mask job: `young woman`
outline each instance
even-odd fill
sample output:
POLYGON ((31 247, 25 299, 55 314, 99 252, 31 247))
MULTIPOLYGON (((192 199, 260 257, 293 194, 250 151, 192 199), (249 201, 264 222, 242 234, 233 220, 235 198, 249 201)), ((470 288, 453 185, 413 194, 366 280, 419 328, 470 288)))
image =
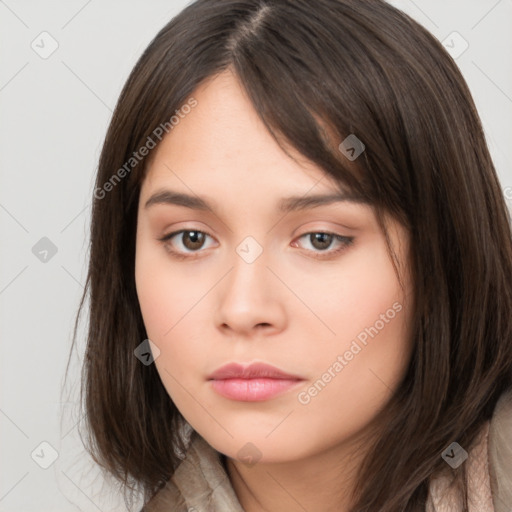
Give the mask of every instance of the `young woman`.
POLYGON ((456 65, 433 36, 402 12, 379 0, 201 0, 192 3, 159 32, 137 63, 120 96, 101 155, 94 194, 90 263, 86 293, 90 294, 89 336, 84 371, 84 400, 94 459, 130 489, 144 491, 145 511, 359 511, 509 511, 512 503, 512 238, 506 206, 471 95, 456 65))

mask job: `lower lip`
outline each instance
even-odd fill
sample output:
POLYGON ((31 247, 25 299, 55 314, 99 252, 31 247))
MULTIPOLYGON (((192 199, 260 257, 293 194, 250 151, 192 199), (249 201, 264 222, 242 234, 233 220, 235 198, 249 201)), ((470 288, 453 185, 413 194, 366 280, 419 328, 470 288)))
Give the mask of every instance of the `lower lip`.
POLYGON ((283 393, 298 384, 301 380, 290 379, 258 378, 247 379, 235 378, 230 379, 212 380, 212 387, 217 393, 227 398, 240 401, 265 401, 283 393))

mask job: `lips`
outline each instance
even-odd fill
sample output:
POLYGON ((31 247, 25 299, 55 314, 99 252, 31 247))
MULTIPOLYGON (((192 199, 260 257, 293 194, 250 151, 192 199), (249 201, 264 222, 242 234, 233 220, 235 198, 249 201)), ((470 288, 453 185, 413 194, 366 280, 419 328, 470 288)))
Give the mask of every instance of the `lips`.
POLYGON ((273 366, 262 363, 254 363, 246 366, 236 363, 231 363, 219 368, 208 377, 209 380, 216 380, 237 378, 244 379, 262 378, 296 380, 301 380, 303 378, 289 374, 273 366))
POLYGON ((212 373, 208 378, 213 389, 222 396, 233 400, 244 401, 262 401, 267 400, 283 393, 305 380, 299 376, 290 374, 270 365, 262 363, 254 363, 246 366, 236 363, 231 363, 221 367, 212 373))

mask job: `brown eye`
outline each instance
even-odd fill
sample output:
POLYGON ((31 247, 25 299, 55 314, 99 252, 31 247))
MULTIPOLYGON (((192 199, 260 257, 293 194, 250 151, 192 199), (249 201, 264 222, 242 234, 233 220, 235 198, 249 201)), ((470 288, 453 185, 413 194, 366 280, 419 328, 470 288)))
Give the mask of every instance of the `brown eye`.
POLYGON ((327 233, 309 233, 310 240, 313 246, 317 249, 322 250, 327 249, 331 245, 334 235, 327 233))
POLYGON ((348 248, 354 242, 354 237, 349 237, 327 232, 309 232, 299 237, 298 240, 304 239, 307 242, 304 246, 304 241, 300 244, 307 249, 313 256, 317 258, 334 256, 348 248), (307 244, 312 247, 308 249, 307 244))
POLYGON ((159 239, 171 253, 186 255, 194 253, 201 253, 200 249, 204 248, 205 242, 207 237, 212 238, 210 235, 201 231, 192 229, 185 230, 182 230, 168 234, 159 239))
POLYGON ((182 234, 182 242, 185 247, 190 250, 195 250, 200 249, 203 244, 204 244, 205 234, 199 231, 183 231, 182 234))

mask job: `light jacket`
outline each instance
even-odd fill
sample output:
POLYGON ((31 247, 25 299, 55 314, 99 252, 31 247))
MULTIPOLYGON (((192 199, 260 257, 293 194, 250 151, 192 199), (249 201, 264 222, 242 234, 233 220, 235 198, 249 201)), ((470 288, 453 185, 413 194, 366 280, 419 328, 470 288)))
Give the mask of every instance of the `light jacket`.
MULTIPOLYGON (((144 506, 141 512, 244 512, 242 507, 234 491, 222 461, 222 456, 215 450, 195 431, 191 431, 186 455, 167 484, 144 506)), ((512 512, 512 389, 502 395, 497 403, 491 420, 484 423, 477 438, 468 451, 468 456, 465 462, 468 474, 468 490, 469 512, 512 512)), ((449 487, 450 477, 453 471, 448 464, 444 470, 431 479, 425 512, 462 512, 462 497, 457 489, 449 487)))

